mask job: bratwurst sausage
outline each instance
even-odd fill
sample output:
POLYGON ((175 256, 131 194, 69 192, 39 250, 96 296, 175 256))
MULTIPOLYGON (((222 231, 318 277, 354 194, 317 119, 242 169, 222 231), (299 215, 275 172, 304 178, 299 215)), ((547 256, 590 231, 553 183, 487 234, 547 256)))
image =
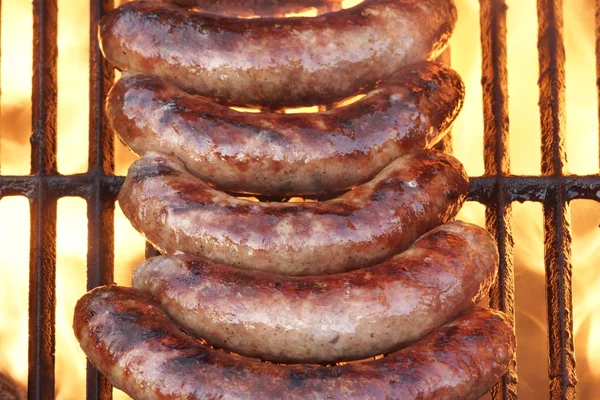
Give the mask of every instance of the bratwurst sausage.
POLYGON ((464 87, 459 75, 441 64, 423 63, 402 70, 356 103, 327 112, 308 114, 243 113, 189 94, 157 78, 142 76, 123 77, 111 90, 107 102, 107 115, 113 128, 128 147, 138 154, 155 151, 177 156, 191 173, 223 190, 266 195, 294 195, 343 190, 368 181, 393 160, 406 153, 431 147, 441 139, 459 112, 464 96, 464 87))
POLYGON ((181 331, 150 296, 129 288, 110 286, 95 289, 79 300, 75 309, 74 330, 81 347, 94 366, 107 377, 110 383, 138 400, 268 399, 369 399, 436 400, 477 399, 490 389, 506 370, 515 350, 515 340, 512 328, 504 315, 496 311, 476 308, 441 328, 409 347, 380 359, 331 367, 312 365, 281 365, 266 363, 213 349, 200 343, 181 331))
POLYGON ((270 17, 283 16, 288 13, 296 13, 306 11, 311 8, 316 8, 317 12, 321 14, 327 12, 340 10, 342 5, 342 0, 162 0, 163 2, 176 4, 185 7, 194 7, 205 13, 217 14, 217 15, 234 17, 239 16, 245 17, 250 16, 270 17))
POLYGON ((150 259, 138 266, 133 275, 133 287, 150 294, 159 301, 170 317, 195 336, 203 338, 210 344, 242 355, 280 363, 327 363, 361 359, 397 350, 419 339, 477 304, 487 293, 496 275, 498 256, 494 241, 487 231, 477 226, 461 222, 452 222, 437 228, 424 235, 406 251, 378 265, 336 275, 301 277, 289 277, 268 273, 242 270, 189 255, 161 256, 150 259))
POLYGON ((431 150, 404 155, 381 171, 373 180, 331 200, 313 203, 259 203, 236 198, 212 188, 189 173, 177 158, 156 153, 149 153, 132 164, 118 198, 121 208, 134 227, 145 235, 148 240, 168 255, 180 252, 201 256, 217 262, 242 268, 266 271, 289 275, 319 275, 347 271, 373 264, 408 248, 418 237, 453 218, 461 207, 469 188, 468 178, 460 162, 451 156, 431 150))
POLYGON ((255 104, 276 107, 330 103, 372 88, 380 80, 388 78, 402 67, 422 60, 435 58, 445 48, 456 20, 456 9, 452 0, 368 0, 356 7, 312 18, 273 19, 269 18, 247 19, 229 18, 190 11, 170 4, 142 1, 128 3, 106 14, 100 22, 99 32, 103 51, 107 59, 122 71, 131 71, 162 78, 182 89, 230 104, 241 105, 255 104))

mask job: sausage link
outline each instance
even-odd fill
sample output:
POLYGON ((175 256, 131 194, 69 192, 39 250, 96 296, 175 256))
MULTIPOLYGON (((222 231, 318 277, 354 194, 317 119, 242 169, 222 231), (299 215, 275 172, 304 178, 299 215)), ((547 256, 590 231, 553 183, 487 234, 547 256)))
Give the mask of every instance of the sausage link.
POLYGON ((468 178, 460 162, 451 156, 431 150, 404 155, 381 171, 373 180, 331 200, 313 203, 259 203, 236 198, 214 189, 190 174, 178 159, 163 154, 149 153, 132 164, 118 198, 121 208, 134 227, 163 252, 169 254, 180 252, 201 256, 213 261, 247 269, 261 270, 288 275, 316 275, 342 272, 374 264, 409 247, 418 237, 453 218, 461 207, 469 190, 468 178))
POLYGON ((406 251, 378 265, 336 275, 300 277, 291 277, 261 272, 241 270, 189 255, 161 256, 150 259, 138 266, 133 275, 133 287, 150 294, 159 301, 171 318, 195 336, 203 338, 210 344, 242 355, 280 363, 328 363, 361 359, 397 350, 419 339, 477 304, 487 293, 496 276, 498 256, 494 240, 485 229, 462 222, 452 222, 435 229, 424 235, 406 251))
POLYGON ((379 81, 390 77, 403 66, 427 59, 434 59, 445 48, 456 20, 456 9, 452 0, 368 0, 356 7, 312 18, 297 18, 277 19, 267 18, 247 19, 229 18, 189 11, 174 5, 144 1, 127 3, 108 13, 101 19, 99 31, 102 49, 107 59, 119 69, 159 77, 185 90, 233 105, 253 104, 274 107, 331 103, 372 88, 379 81))
POLYGON ((406 153, 432 147, 441 139, 459 112, 464 98, 464 87, 459 75, 446 66, 424 62, 402 70, 356 103, 327 112, 308 114, 242 113, 189 94, 159 79, 145 76, 130 76, 122 78, 112 89, 107 99, 107 115, 113 128, 128 147, 138 154, 155 151, 177 156, 194 175, 224 190, 246 193, 283 196, 343 190, 368 181, 393 160, 406 153))
POLYGON ((266 363, 213 349, 191 338, 166 316, 160 305, 149 296, 128 288, 112 286, 98 288, 87 294, 77 303, 74 320, 75 335, 90 361, 112 384, 137 400, 194 400, 217 399, 229 400, 254 398, 295 400, 304 399, 360 399, 435 400, 478 399, 504 374, 515 352, 515 339, 512 328, 504 315, 497 311, 475 308, 411 346, 380 359, 330 367, 314 365, 281 365, 266 363))
POLYGON ((253 16, 268 17, 281 17, 288 13, 297 13, 305 11, 311 8, 316 8, 318 13, 322 14, 326 12, 339 11, 342 7, 342 0, 162 0, 163 2, 176 4, 185 7, 193 7, 205 13, 217 14, 217 15, 234 17, 238 16, 247 17, 253 16))

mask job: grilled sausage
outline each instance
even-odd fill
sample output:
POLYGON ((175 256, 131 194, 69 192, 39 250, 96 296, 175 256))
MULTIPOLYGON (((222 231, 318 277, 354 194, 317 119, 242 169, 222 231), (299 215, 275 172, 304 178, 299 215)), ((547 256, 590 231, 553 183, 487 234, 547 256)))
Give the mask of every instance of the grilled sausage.
POLYGON ((176 158, 151 152, 132 164, 118 197, 121 208, 134 227, 156 246, 168 254, 180 252, 202 256, 213 261, 247 269, 262 270, 288 275, 316 275, 342 272, 374 264, 409 247, 418 237, 455 216, 464 201, 469 189, 468 179, 460 162, 451 156, 431 150, 406 155, 393 162, 368 183, 331 200, 313 203, 259 203, 236 198, 212 188, 202 181, 192 176, 176 158))
POLYGON ((246 17, 250 16, 271 17, 282 16, 288 13, 296 13, 306 11, 311 8, 316 8, 318 13, 322 13, 341 10, 342 0, 240 0, 161 0, 166 3, 171 3, 186 7, 193 7, 197 8, 203 12, 208 13, 231 17, 240 16, 246 17))
POLYGON ((0 400, 22 400, 26 399, 26 390, 21 385, 16 383, 12 378, 0 372, 0 400))
POLYGON ((496 275, 498 256, 494 241, 485 229, 462 222, 452 222, 428 232, 406 251, 378 265, 336 275, 291 277, 261 272, 241 270, 189 255, 161 256, 153 258, 138 266, 134 273, 133 287, 150 294, 159 301, 171 318, 195 336, 206 339, 209 344, 247 356, 280 363, 327 363, 361 359, 397 350, 418 339, 474 306, 486 295, 496 275))
POLYGON ((312 18, 272 19, 268 18, 248 19, 228 18, 194 12, 169 4, 144 1, 128 3, 106 14, 100 22, 101 45, 106 58, 119 69, 159 77, 185 90, 230 104, 244 105, 253 104, 275 107, 329 103, 371 89, 379 80, 388 78, 402 67, 422 60, 435 58, 446 46, 456 19, 456 9, 452 0, 368 0, 356 7, 312 18))
POLYGON ((98 288, 85 295, 76 305, 74 320, 75 335, 90 361, 112 384, 137 400, 259 399, 397 399, 408 400, 479 399, 505 372, 515 350, 515 340, 513 331, 505 316, 499 312, 476 308, 441 328, 409 347, 380 359, 331 367, 312 365, 281 365, 265 363, 210 348, 183 333, 151 297, 129 288, 112 286, 98 288))
POLYGON ((245 193, 273 195, 294 195, 343 190, 371 179, 389 163, 403 154, 433 146, 441 139, 460 110, 464 96, 464 89, 460 76, 446 66, 425 63, 402 70, 387 82, 356 103, 327 112, 312 114, 243 113, 188 94, 157 78, 141 76, 124 77, 112 88, 107 101, 107 114, 113 128, 128 147, 138 154, 155 151, 177 156, 195 176, 214 184, 220 189, 245 193))

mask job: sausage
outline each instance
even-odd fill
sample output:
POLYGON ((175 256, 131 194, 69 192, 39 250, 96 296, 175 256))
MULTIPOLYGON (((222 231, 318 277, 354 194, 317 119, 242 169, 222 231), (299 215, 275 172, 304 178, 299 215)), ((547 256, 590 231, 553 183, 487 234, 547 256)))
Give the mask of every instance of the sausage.
POLYGON ((11 377, 1 372, 0 373, 0 400, 22 400, 26 398, 26 391, 21 384, 17 384, 11 377))
POLYGON ((457 73, 440 64, 422 63, 402 70, 356 103, 327 112, 308 114, 243 113, 191 95, 159 79, 145 76, 131 76, 123 78, 112 88, 107 101, 107 115, 114 130, 125 144, 137 154, 157 151, 177 156, 195 176, 214 184, 220 189, 245 193, 272 195, 294 195, 343 190, 368 181, 393 160, 406 153, 431 147, 445 134, 460 110, 464 97, 464 86, 457 73))
POLYGON ((484 228, 462 222, 452 222, 435 229, 421 237, 406 251, 380 264, 341 274, 303 277, 289 277, 268 273, 242 270, 189 255, 161 256, 150 259, 135 268, 132 287, 149 294, 159 301, 170 317, 194 336, 204 338, 209 344, 247 356, 280 363, 328 363, 361 359, 397 350, 419 339, 477 304, 487 293, 496 276, 498 255, 494 240, 484 228))
POLYGON ((507 318, 499 312, 480 308, 474 309, 434 332, 411 346, 380 359, 329 367, 316 365, 281 365, 261 362, 210 348, 182 332, 151 297, 133 289, 115 286, 96 288, 80 299, 75 308, 74 330, 81 347, 91 362, 112 384, 137 400, 163 400, 246 399, 250 398, 271 399, 395 399, 410 400, 479 399, 505 372, 515 352, 515 337, 507 318))
POLYGON ((223 17, 191 11, 169 4, 145 1, 127 3, 106 14, 100 21, 99 34, 104 55, 118 69, 159 77, 187 91, 233 105, 253 104, 276 107, 330 103, 372 88, 379 80, 386 79, 402 67, 426 59, 433 59, 444 50, 456 21, 456 9, 453 0, 368 0, 356 7, 311 18, 274 19, 270 18, 244 19, 223 17))
POLYGON ((240 16, 247 17, 251 16, 270 17, 283 16, 288 13, 297 13, 306 11, 312 8, 316 8, 318 13, 323 13, 333 11, 339 11, 342 7, 342 0, 236 0, 162 0, 163 2, 176 4, 185 7, 194 7, 202 11, 202 12, 233 17, 240 16))
POLYGON ((461 207, 469 190, 468 178, 460 162, 451 156, 431 150, 404 155, 381 171, 373 180, 331 200, 313 203, 259 203, 237 198, 216 190, 190 174, 178 159, 163 154, 149 153, 132 164, 118 197, 120 207, 135 229, 143 233, 147 239, 163 252, 169 254, 180 252, 201 256, 213 261, 247 269, 260 270, 288 275, 322 275, 351 270, 380 262, 390 256, 406 249, 421 235, 453 218, 461 207))

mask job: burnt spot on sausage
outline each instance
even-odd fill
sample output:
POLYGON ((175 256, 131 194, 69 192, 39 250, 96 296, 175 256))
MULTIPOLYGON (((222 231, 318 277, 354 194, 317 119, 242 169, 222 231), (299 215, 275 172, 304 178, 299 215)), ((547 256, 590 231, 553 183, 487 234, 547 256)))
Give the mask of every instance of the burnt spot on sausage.
POLYGON ((160 339, 168 335, 169 334, 162 329, 160 328, 151 328, 146 331, 140 333, 140 340, 144 341, 154 339, 160 339))
POLYGON ((455 325, 452 325, 447 327, 441 332, 439 337, 434 341, 433 346, 434 349, 443 349, 441 350, 447 349, 449 344, 454 340, 454 336, 460 333, 459 327, 455 325))
POLYGON ((388 178, 382 180, 375 185, 373 192, 371 196, 371 200, 375 202, 383 202, 390 198, 390 196, 398 197, 403 196, 404 191, 407 186, 405 182, 403 181, 392 178, 388 178))
POLYGON ((134 322, 141 318, 144 314, 140 312, 114 312, 112 311, 108 313, 114 318, 121 321, 134 322))
POLYGON ((432 233, 427 236, 431 243, 431 248, 439 248, 441 247, 451 249, 459 247, 461 243, 464 243, 464 239, 456 234, 445 230, 439 230, 432 233))
POLYGON ((143 183, 146 179, 161 176, 178 175, 180 171, 177 171, 170 167, 165 165, 156 163, 156 164, 145 165, 141 167, 136 169, 134 174, 130 174, 133 180, 136 184, 143 183))
POLYGON ((330 340, 329 343, 334 345, 335 344, 340 340, 340 336, 341 335, 337 334, 334 339, 330 340))
POLYGON ((171 359, 174 364, 179 367, 187 367, 191 364, 200 364, 205 363, 207 359, 209 359, 209 352, 197 352, 196 354, 190 355, 186 355, 178 357, 171 359))
POLYGON ((288 385, 290 389, 295 389, 303 386, 305 380, 310 378, 311 376, 308 374, 298 373, 293 371, 290 375, 289 384, 290 385, 288 385))

